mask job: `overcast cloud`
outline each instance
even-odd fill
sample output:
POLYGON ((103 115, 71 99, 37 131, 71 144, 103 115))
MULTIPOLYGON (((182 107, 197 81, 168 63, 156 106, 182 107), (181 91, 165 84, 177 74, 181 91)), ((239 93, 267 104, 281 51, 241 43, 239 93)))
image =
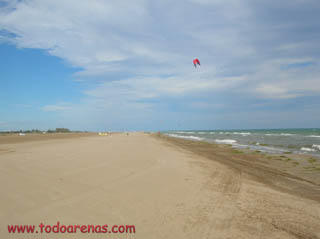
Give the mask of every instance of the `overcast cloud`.
MULTIPOLYGON (((75 103, 57 101, 55 105, 44 105, 39 108, 46 112, 54 112, 67 122, 71 122, 79 116, 82 120, 77 127, 96 128, 87 124, 97 124, 99 128, 118 123, 117 128, 143 129, 143 126, 132 126, 138 122, 149 129, 162 128, 211 128, 220 127, 224 128, 283 127, 290 118, 297 117, 307 110, 306 117, 314 117, 305 127, 319 126, 315 120, 319 119, 320 77, 319 59, 320 53, 320 2, 315 0, 293 0, 273 1, 233 0, 229 1, 215 0, 164 1, 130 0, 109 1, 97 0, 24 0, 20 1, 6 0, 0 2, 0 42, 13 44, 18 48, 44 49, 51 55, 61 58, 68 66, 80 69, 72 76, 75 81, 88 82, 88 88, 84 90, 81 102, 75 103), (192 64, 193 57, 199 57, 202 66, 195 69, 192 64), (251 118, 256 118, 260 122, 252 123, 251 118), (278 118, 280 107, 282 114, 278 118), (272 118, 269 122, 266 115, 272 118), (234 119, 238 114, 239 120, 234 119)), ((297 121, 292 127, 302 127, 302 121, 297 121)))

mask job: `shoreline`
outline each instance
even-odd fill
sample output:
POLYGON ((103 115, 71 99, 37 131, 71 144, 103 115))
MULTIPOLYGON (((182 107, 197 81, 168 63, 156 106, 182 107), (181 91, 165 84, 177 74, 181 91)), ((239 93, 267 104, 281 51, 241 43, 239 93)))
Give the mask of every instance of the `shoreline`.
POLYGON ((243 149, 248 148, 252 150, 258 150, 265 153, 272 154, 285 154, 289 153, 294 154, 305 154, 320 159, 320 144, 319 146, 320 129, 269 129, 271 130, 263 129, 258 130, 213 130, 203 131, 199 130, 189 131, 164 131, 163 134, 174 137, 183 139, 205 141, 210 143, 225 144, 231 144, 233 148, 243 149), (313 130, 319 130, 316 132, 313 130))
MULTIPOLYGON (((38 225, 42 222, 48 225, 54 225, 58 220, 61 224, 70 225, 135 225, 136 234, 120 235, 110 234, 111 238, 117 236, 151 239, 165 238, 172 239, 199 238, 241 238, 245 239, 266 238, 288 239, 293 238, 320 238, 320 211, 319 202, 320 188, 317 183, 300 175, 295 175, 281 170, 275 163, 287 165, 282 161, 260 158, 259 153, 241 153, 227 146, 181 140, 144 133, 116 133, 108 136, 80 137, 53 140, 29 141, 33 143, 1 144, 0 149, 6 148, 11 151, 0 153, 0 186, 3 192, 0 197, 0 223, 4 230, 0 230, 0 238, 8 238, 7 225, 38 225)), ((42 235, 54 238, 87 238, 88 234, 42 235)), ((30 239, 37 235, 29 234, 30 239)), ((96 237, 107 236, 95 234, 96 237)))
POLYGON ((311 155, 303 154, 272 154, 264 153, 248 149, 242 149, 234 148, 227 144, 219 144, 178 138, 172 137, 162 134, 159 135, 153 134, 153 137, 157 138, 167 143, 196 154, 210 160, 215 161, 234 169, 239 172, 248 174, 256 180, 281 191, 293 194, 320 202, 320 160, 311 155))

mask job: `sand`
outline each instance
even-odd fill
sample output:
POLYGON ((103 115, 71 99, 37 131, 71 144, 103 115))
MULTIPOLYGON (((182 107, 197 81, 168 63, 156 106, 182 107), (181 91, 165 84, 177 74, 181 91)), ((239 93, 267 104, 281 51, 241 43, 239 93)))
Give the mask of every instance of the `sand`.
POLYGON ((59 139, 65 139, 83 137, 92 136, 97 134, 95 133, 31 133, 20 136, 19 134, 12 134, 0 133, 0 145, 3 144, 11 144, 28 142, 35 141, 39 141, 59 139))
POLYGON ((256 156, 234 152, 226 147, 222 148, 210 145, 171 139, 143 133, 130 133, 105 136, 75 137, 62 139, 15 142, 8 144, 3 140, 0 145, 0 238, 161 238, 320 238, 320 189, 318 177, 307 177, 303 174, 295 175, 281 167, 277 169, 273 163, 263 163, 265 159, 254 161, 256 156), (47 225, 54 225, 58 221, 65 225, 105 225, 135 225, 136 234, 84 234, 79 232, 74 234, 8 234, 7 225, 14 224, 32 224, 37 225, 42 222, 47 225))

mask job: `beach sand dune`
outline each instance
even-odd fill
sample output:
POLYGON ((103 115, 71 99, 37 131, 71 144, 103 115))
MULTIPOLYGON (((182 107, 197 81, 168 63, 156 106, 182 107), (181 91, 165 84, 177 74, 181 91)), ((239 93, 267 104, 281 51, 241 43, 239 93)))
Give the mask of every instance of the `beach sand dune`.
POLYGON ((114 134, 108 136, 96 136, 67 139, 26 142, 22 143, 0 144, 0 186, 1 190, 0 203, 0 238, 158 238, 278 238, 320 238, 320 203, 318 199, 319 187, 315 184, 296 180, 299 184, 304 183, 306 188, 310 188, 308 196, 289 192, 295 191, 294 184, 287 190, 280 190, 274 181, 272 185, 260 180, 257 176, 242 168, 222 163, 228 157, 210 160, 205 156, 186 149, 162 138, 142 133, 114 134), (54 225, 58 222, 65 225, 135 225, 136 234, 65 233, 61 234, 8 234, 7 225, 14 224, 54 225))

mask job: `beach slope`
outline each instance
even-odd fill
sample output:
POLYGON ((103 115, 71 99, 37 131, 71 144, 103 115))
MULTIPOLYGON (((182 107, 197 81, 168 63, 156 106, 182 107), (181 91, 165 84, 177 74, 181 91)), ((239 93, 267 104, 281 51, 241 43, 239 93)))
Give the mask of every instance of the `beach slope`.
POLYGON ((129 134, 114 134, 107 136, 96 136, 16 143, 0 144, 0 186, 1 190, 0 203, 0 238, 158 238, 290 238, 320 238, 320 216, 319 187, 316 183, 305 181, 285 175, 281 175, 280 186, 275 179, 272 184, 266 183, 271 174, 262 169, 260 177, 258 167, 254 168, 255 174, 244 168, 251 168, 250 164, 240 161, 239 165, 223 162, 229 158, 227 153, 220 157, 219 154, 209 159, 206 154, 189 149, 193 145, 185 146, 145 133, 131 133, 129 134), (136 234, 124 234, 75 233, 53 234, 8 234, 7 226, 13 224, 40 225, 38 224, 55 225, 58 221, 65 225, 134 225, 136 234), (283 181, 288 176, 291 187, 283 190, 283 181), (296 191, 300 190, 301 183, 306 186, 306 196, 296 191), (295 188, 292 180, 297 180, 299 187, 295 188), (260 179, 265 176, 265 181, 260 179))

